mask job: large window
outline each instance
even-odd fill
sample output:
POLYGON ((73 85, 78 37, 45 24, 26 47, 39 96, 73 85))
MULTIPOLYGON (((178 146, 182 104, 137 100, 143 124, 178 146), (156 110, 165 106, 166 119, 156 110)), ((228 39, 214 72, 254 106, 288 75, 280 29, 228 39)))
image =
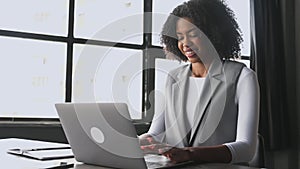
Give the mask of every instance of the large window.
MULTIPOLYGON (((155 110, 151 108, 151 92, 155 87, 154 77, 155 73, 152 69, 155 65, 155 57, 162 57, 162 48, 159 42, 159 33, 168 13, 176 6, 185 0, 116 0, 112 1, 94 0, 27 0, 23 1, 15 0, 0 0, 0 51, 1 57, 0 70, 1 78, 0 117, 25 118, 58 118, 53 104, 61 102, 75 102, 108 101, 126 102, 129 106, 131 117, 135 119, 145 119, 152 116, 155 110), (151 12, 152 16, 143 14, 151 12)), ((242 56, 249 56, 249 4, 235 0, 226 0, 235 13, 244 35, 244 42, 242 46, 242 56)))

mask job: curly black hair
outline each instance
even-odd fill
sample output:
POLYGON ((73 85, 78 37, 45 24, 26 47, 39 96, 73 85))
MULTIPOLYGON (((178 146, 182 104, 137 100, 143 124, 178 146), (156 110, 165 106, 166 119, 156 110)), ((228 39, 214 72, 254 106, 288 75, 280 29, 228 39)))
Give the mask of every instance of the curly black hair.
POLYGON ((199 28, 209 39, 214 46, 219 55, 221 60, 232 58, 238 58, 240 55, 240 44, 243 40, 241 36, 240 29, 237 23, 233 12, 227 5, 223 0, 191 0, 176 7, 168 17, 162 29, 161 36, 161 41, 166 51, 171 53, 179 58, 180 60, 187 61, 187 59, 179 50, 177 45, 178 41, 176 37, 176 24, 179 18, 188 18, 192 20, 193 24, 199 28))

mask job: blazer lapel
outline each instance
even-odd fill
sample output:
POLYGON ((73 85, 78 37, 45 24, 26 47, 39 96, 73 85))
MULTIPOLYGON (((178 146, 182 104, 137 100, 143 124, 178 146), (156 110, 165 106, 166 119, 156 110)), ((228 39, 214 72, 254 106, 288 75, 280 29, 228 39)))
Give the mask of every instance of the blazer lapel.
MULTIPOLYGON (((199 101, 195 110, 194 121, 191 131, 191 137, 190 135, 189 145, 192 145, 196 136, 198 137, 197 133, 203 133, 208 119, 215 117, 211 114, 212 112, 206 110, 208 109, 212 99, 216 94, 219 90, 218 89, 220 85, 221 85, 223 81, 222 74, 222 63, 220 62, 216 62, 211 65, 211 66, 208 74, 205 80, 201 95, 200 96, 200 101, 199 101), (204 114, 206 113, 211 113, 208 115, 204 114), (206 116, 209 118, 204 118, 206 116)), ((209 138, 207 138, 202 136, 198 136, 201 137, 201 142, 203 142, 209 138)))
POLYGON ((172 104, 174 108, 173 113, 174 111, 173 116, 172 118, 176 124, 172 126, 177 128, 176 129, 175 131, 178 131, 180 135, 178 138, 177 142, 181 142, 182 141, 184 145, 188 145, 188 141, 186 137, 190 130, 187 128, 186 124, 187 118, 185 114, 186 98, 185 100, 186 95, 188 79, 190 75, 190 70, 188 65, 182 72, 178 74, 176 81, 177 82, 172 85, 172 104))
POLYGON ((184 109, 185 111, 185 101, 184 99, 186 96, 187 87, 188 79, 190 75, 190 71, 189 66, 186 66, 183 71, 179 73, 175 79, 176 82, 172 85, 172 102, 174 109, 175 107, 174 111, 179 112, 183 112, 184 109))

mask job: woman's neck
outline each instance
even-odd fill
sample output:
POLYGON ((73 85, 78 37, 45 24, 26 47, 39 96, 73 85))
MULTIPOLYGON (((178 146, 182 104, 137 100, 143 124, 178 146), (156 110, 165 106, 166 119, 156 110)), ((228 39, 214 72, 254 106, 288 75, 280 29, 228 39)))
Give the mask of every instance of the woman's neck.
POLYGON ((191 68, 192 76, 195 77, 206 77, 206 76, 208 72, 208 68, 206 68, 204 64, 201 62, 195 62, 197 63, 193 63, 191 64, 191 68))

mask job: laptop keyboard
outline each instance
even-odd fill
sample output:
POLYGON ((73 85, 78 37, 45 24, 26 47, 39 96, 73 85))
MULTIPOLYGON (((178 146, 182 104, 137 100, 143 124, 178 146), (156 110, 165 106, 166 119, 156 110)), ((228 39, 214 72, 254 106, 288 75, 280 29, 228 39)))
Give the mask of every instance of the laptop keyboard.
POLYGON ((165 167, 167 166, 160 163, 154 162, 146 162, 147 168, 149 169, 153 169, 165 167))
POLYGON ((173 164, 171 162, 169 159, 162 155, 150 154, 148 154, 144 156, 146 163, 148 168, 158 168, 167 167, 173 164))

